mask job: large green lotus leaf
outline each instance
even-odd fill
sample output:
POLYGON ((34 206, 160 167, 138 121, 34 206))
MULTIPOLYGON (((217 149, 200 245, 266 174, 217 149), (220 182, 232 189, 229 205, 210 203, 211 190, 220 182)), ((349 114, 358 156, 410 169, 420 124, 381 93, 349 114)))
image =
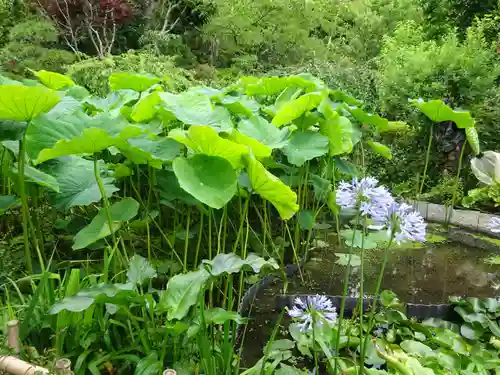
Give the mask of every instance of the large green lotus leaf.
POLYGON ((274 125, 279 127, 288 123, 289 123, 303 115, 305 113, 315 108, 320 104, 324 97, 324 94, 320 92, 313 92, 300 96, 300 97, 285 104, 278 110, 275 116, 272 121, 274 125))
POLYGON ((139 100, 134 106, 130 115, 131 119, 136 122, 145 122, 150 120, 154 118, 158 112, 158 108, 157 108, 161 101, 159 94, 156 91, 144 97, 139 100))
POLYGON ((130 220, 137 215, 139 207, 139 203, 132 198, 125 198, 111 205, 109 211, 112 221, 112 228, 110 228, 105 209, 101 208, 96 216, 92 219, 91 223, 78 232, 75 236, 74 239, 73 249, 82 249, 97 241, 106 237, 117 231, 121 226, 124 221, 130 220))
POLYGON ((142 92, 148 89, 152 86, 161 82, 160 78, 149 75, 145 75, 135 74, 124 72, 114 72, 109 78, 109 85, 111 90, 114 91, 125 89, 129 89, 138 92, 142 92))
POLYGON ((283 147, 288 143, 288 139, 290 134, 289 129, 285 127, 280 129, 268 122, 267 120, 260 116, 255 116, 248 119, 242 119, 238 125, 238 131, 247 136, 252 138, 269 147, 272 149, 278 149, 283 147))
POLYGON ((289 84, 287 77, 265 77, 261 78, 253 77, 240 77, 239 84, 245 89, 245 93, 250 96, 258 95, 271 96, 277 94, 281 92, 291 85, 289 84))
POLYGON ((434 122, 438 123, 446 121, 453 121, 459 129, 466 129, 467 140, 476 154, 480 153, 480 149, 477 131, 468 129, 475 127, 475 121, 469 111, 462 111, 454 110, 443 102, 442 100, 423 101, 421 98, 417 100, 412 100, 411 103, 417 107, 421 111, 430 119, 434 122))
POLYGON ((142 136, 126 140, 117 144, 118 149, 122 152, 123 155, 136 164, 147 164, 161 170, 163 163, 174 160, 181 153, 181 144, 172 139, 153 135, 154 136, 142 136))
POLYGON ((29 121, 43 113, 50 111, 61 100, 58 94, 54 91, 41 86, 35 86, 31 87, 19 85, 2 85, 0 88, 0 119, 18 121, 22 122, 29 121))
POLYGON ((221 103, 231 112, 238 115, 243 115, 247 117, 250 117, 259 112, 260 107, 259 103, 253 99, 246 96, 225 96, 221 98, 221 103))
MULTIPOLYGON (((34 183, 41 186, 45 187, 57 193, 61 192, 60 191, 59 184, 56 178, 42 171, 32 167, 28 165, 25 165, 24 170, 25 181, 28 182, 34 183)), ((17 166, 17 162, 15 166, 12 169, 12 173, 18 176, 19 172, 17 166)))
POLYGON ((200 294, 203 290, 206 283, 210 277, 210 274, 204 269, 202 270, 194 271, 183 274, 176 275, 168 281, 167 288, 160 296, 160 300, 157 306, 158 311, 167 311, 167 319, 172 320, 176 319, 179 320, 184 318, 189 312, 190 308, 198 302, 200 294))
POLYGON ((253 191, 260 195, 263 198, 267 200, 276 208, 282 219, 288 220, 298 211, 299 207, 297 203, 297 198, 296 193, 283 183, 280 179, 269 172, 261 163, 251 156, 246 156, 246 167, 248 175, 253 191))
POLYGON ((376 153, 380 155, 389 160, 392 160, 392 156, 391 149, 388 147, 378 142, 377 142, 370 140, 366 142, 372 150, 376 153))
MULTIPOLYGON (((102 197, 95 178, 93 162, 76 156, 71 156, 58 159, 44 166, 44 171, 53 176, 57 181, 59 185, 59 193, 50 195, 53 201, 55 207, 61 210, 68 210, 72 207, 81 205, 84 206, 100 201, 102 197)), ((102 177, 102 181, 107 198, 120 189, 113 184, 114 179, 109 177, 102 177)))
POLYGON ((213 106, 209 97, 198 92, 188 91, 180 94, 164 93, 159 93, 164 109, 177 119, 188 125, 205 125, 213 127, 220 131, 226 131, 231 130, 233 126, 230 113, 227 109, 221 106, 213 106))
POLYGON ((27 126, 26 122, 22 122, 10 120, 0 120, 0 141, 11 140, 20 140, 25 132, 27 126))
POLYGON ((132 101, 136 101, 139 97, 139 93, 135 91, 131 90, 121 90, 119 91, 111 92, 104 98, 93 96, 84 99, 84 102, 89 106, 92 111, 99 112, 107 112, 114 111, 118 112, 121 108, 132 101))
POLYGON ((324 83, 308 74, 301 74, 285 77, 265 77, 261 78, 253 77, 244 77, 240 78, 239 84, 245 89, 245 93, 250 96, 258 95, 271 96, 281 93, 284 90, 288 88, 302 88, 307 92, 316 91, 324 88, 324 83))
POLYGON ((325 120, 320 123, 320 133, 328 138, 330 156, 333 156, 352 152, 353 146, 352 136, 354 131, 352 124, 348 118, 337 114, 330 119, 325 120))
POLYGON ((68 77, 58 73, 44 70, 41 70, 33 73, 38 77, 42 84, 43 84, 49 88, 55 90, 60 90, 71 87, 75 86, 75 83, 68 77))
POLYGON ((92 117, 80 112, 69 115, 55 116, 48 115, 42 116, 32 123, 27 132, 26 138, 28 155, 35 159, 35 164, 66 155, 91 154, 98 152, 115 145, 127 139, 141 135, 144 131, 140 126, 129 124, 121 117, 116 117, 105 113, 92 117))
POLYGON ((169 133, 169 137, 185 145, 190 148, 195 152, 212 156, 219 156, 229 161, 234 168, 239 168, 243 167, 242 155, 248 155, 248 147, 241 145, 220 137, 214 129, 208 126, 191 126, 188 131, 183 131, 179 129, 174 129, 169 133))
POLYGON ((326 154, 328 150, 329 139, 325 136, 317 132, 303 132, 300 131, 293 133, 289 143, 283 148, 283 152, 287 157, 289 162, 297 166, 301 166, 307 161, 326 154))
POLYGON ((265 159, 271 156, 273 150, 268 146, 267 146, 253 138, 241 133, 237 130, 233 130, 233 132, 229 135, 228 139, 236 143, 248 146, 251 150, 253 154, 259 160, 265 159))
POLYGON ((411 100, 411 103, 415 106, 430 119, 434 122, 438 123, 446 121, 453 121, 458 128, 465 128, 474 127, 475 123, 469 111, 458 111, 454 110, 443 102, 442 100, 437 100, 425 101, 421 99, 416 100, 411 100))
POLYGON ((174 160, 173 165, 173 169, 181 187, 183 189, 201 202, 213 208, 219 209, 225 206, 236 193, 237 181, 237 176, 231 165, 228 161, 221 157, 198 154, 188 159, 181 157, 174 160))

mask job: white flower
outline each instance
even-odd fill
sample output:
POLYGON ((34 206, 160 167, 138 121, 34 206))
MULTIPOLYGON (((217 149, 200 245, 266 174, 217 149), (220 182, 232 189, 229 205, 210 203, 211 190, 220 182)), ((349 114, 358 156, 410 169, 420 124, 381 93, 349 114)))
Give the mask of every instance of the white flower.
POLYGON ((426 242, 426 229, 427 225, 419 212, 413 210, 413 207, 404 203, 401 204, 393 203, 382 216, 376 216, 372 218, 379 224, 378 228, 387 227, 388 232, 395 235, 395 240, 398 245, 405 241, 413 242, 415 241, 422 242, 426 242))
POLYGON ((481 158, 475 156, 471 161, 471 167, 472 171, 478 180, 487 185, 492 185, 500 181, 500 153, 492 151, 485 151, 481 158))
POLYGON ((384 186, 377 186, 378 181, 372 177, 366 177, 358 181, 358 178, 353 178, 352 182, 348 183, 344 181, 340 182, 336 194, 336 202, 341 208, 348 209, 354 208, 359 209, 362 215, 369 216, 381 216, 394 201, 389 191, 384 186))
POLYGON ((325 322, 328 324, 334 324, 337 319, 337 315, 336 310, 331 301, 326 297, 317 295, 315 296, 307 296, 304 300, 298 297, 294 300, 295 304, 292 308, 288 310, 288 315, 300 323, 298 325, 301 332, 312 331, 313 319, 317 326, 322 326, 325 322))
POLYGON ((496 217, 492 217, 488 222, 486 225, 486 226, 491 232, 496 233, 500 233, 500 218, 496 217))

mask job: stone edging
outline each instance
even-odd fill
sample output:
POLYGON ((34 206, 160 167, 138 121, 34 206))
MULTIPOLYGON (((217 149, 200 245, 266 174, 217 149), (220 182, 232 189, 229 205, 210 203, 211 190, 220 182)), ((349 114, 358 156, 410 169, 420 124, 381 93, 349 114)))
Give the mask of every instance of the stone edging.
MULTIPOLYGON (((459 209, 453 209, 449 224, 469 230, 486 234, 493 237, 500 238, 500 235, 492 232, 487 226, 487 224, 492 217, 500 217, 495 215, 475 211, 459 209)), ((444 205, 435 204, 421 201, 416 203, 408 202, 418 211, 419 211, 426 221, 438 223, 446 223, 446 215, 450 213, 444 205)))

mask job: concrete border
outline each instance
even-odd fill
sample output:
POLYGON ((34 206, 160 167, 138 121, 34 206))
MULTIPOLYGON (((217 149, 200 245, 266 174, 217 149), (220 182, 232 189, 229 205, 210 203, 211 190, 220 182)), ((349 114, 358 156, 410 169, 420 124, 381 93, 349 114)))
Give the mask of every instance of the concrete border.
MULTIPOLYGON (((449 224, 458 227, 476 232, 480 232, 492 237, 500 238, 500 234, 493 233, 487 226, 487 224, 491 218, 496 217, 500 219, 500 216, 484 213, 477 211, 458 209, 453 209, 449 224)), ((417 211, 419 211, 426 221, 438 223, 446 223, 447 215, 450 215, 451 208, 442 205, 420 201, 415 203, 410 202, 417 211)))

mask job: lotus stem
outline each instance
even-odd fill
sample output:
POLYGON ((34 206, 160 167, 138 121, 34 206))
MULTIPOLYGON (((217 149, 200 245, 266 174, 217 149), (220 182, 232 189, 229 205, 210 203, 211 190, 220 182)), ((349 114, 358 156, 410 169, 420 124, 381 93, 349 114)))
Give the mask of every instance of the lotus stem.
POLYGON ((421 183, 417 198, 418 201, 419 199, 421 194, 422 194, 427 174, 427 172, 430 156, 430 151, 432 143, 433 137, 433 130, 434 124, 431 124, 429 137, 428 144, 426 152, 426 156, 424 169, 421 183))
POLYGON ((26 263, 27 270, 29 274, 33 274, 33 269, 31 256, 31 252, 29 238, 29 214, 28 201, 25 188, 24 172, 25 170, 25 144, 24 139, 19 141, 18 169, 19 187, 19 191, 21 199, 22 227, 23 225, 23 240, 25 249, 26 263))
POLYGON ((458 186, 460 179, 460 175, 462 167, 463 162, 463 158, 467 144, 467 140, 465 140, 460 153, 457 171, 457 175, 456 173, 454 188, 452 196, 451 205, 449 212, 446 217, 446 226, 448 226, 451 219, 452 214, 458 188, 458 186))
POLYGON ((103 200, 103 207, 105 214, 107 218, 108 224, 113 241, 114 247, 118 249, 118 243, 115 235, 113 229, 113 222, 110 211, 110 207, 102 181, 98 164, 98 159, 96 154, 94 154, 94 173, 97 184, 103 200))

